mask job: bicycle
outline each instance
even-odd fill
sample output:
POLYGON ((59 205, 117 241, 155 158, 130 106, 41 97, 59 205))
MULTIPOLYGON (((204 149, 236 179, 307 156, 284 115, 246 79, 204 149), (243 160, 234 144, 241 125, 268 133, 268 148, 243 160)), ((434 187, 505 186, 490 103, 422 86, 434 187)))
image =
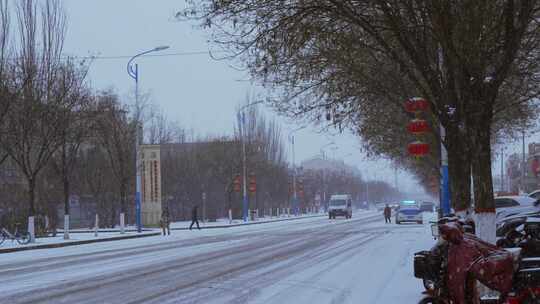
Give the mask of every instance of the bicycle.
POLYGON ((14 241, 16 240, 19 244, 23 245, 29 243, 31 237, 29 232, 24 232, 20 233, 18 227, 21 224, 17 223, 15 228, 15 232, 13 234, 8 231, 7 229, 3 228, 0 229, 0 244, 1 244, 7 239, 14 241))

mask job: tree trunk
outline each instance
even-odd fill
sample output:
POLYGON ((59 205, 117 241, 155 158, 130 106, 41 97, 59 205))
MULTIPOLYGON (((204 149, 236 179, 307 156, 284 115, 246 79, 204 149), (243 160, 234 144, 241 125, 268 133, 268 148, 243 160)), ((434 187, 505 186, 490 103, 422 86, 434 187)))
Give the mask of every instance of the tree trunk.
POLYGON ((466 135, 461 133, 457 128, 450 128, 446 134, 446 144, 448 155, 448 164, 451 195, 450 199, 452 208, 454 208, 456 213, 463 213, 471 207, 471 165, 470 152, 466 143, 466 135))
POLYGON ((35 211, 35 179, 33 178, 28 178, 28 184, 29 206, 28 228, 28 232, 30 233, 30 241, 31 243, 35 242, 35 225, 34 221, 35 211))
POLYGON ((70 189, 70 185, 68 177, 64 169, 63 178, 63 182, 64 214, 64 239, 66 240, 70 239, 69 233, 70 215, 70 207, 69 203, 70 189))
POLYGON ((120 185, 120 196, 121 204, 120 223, 120 231, 122 234, 125 233, 126 213, 127 208, 126 199, 126 184, 124 180, 123 180, 120 185))
POLYGON ((111 228, 115 228, 116 218, 116 209, 114 205, 114 203, 112 203, 111 206, 110 226, 111 228))
POLYGON ((472 120, 473 122, 471 136, 473 151, 471 155, 472 159, 472 167, 474 190, 476 221, 476 231, 478 236, 482 239, 491 243, 495 243, 495 216, 496 218, 493 192, 493 188, 491 166, 491 123, 489 119, 472 120))

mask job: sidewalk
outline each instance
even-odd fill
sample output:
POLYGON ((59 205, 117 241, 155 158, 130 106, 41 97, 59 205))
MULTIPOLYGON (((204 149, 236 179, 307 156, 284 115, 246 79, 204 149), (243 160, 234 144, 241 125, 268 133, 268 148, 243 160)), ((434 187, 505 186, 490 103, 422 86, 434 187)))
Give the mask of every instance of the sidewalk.
POLYGON ((0 254, 20 251, 40 249, 56 248, 70 246, 94 243, 129 239, 153 236, 157 236, 161 233, 156 230, 144 231, 139 234, 135 232, 127 232, 123 234, 119 232, 111 232, 99 233, 97 237, 93 234, 87 233, 82 234, 70 233, 70 240, 63 240, 63 234, 59 233, 56 237, 51 237, 37 238, 35 242, 30 244, 22 245, 16 242, 17 241, 5 240, 0 246, 0 254))
MULTIPOLYGON (((136 227, 130 226, 125 229, 126 233, 120 234, 120 229, 107 229, 109 228, 100 229, 96 238, 94 235, 94 230, 88 229, 78 229, 70 230, 70 240, 63 240, 63 231, 59 230, 56 237, 51 237, 37 238, 35 243, 24 245, 20 245, 15 241, 7 240, 0 244, 0 254, 20 251, 55 248, 80 245, 101 242, 105 242, 145 237, 158 236, 161 234, 161 230, 157 228, 149 229, 144 229, 140 234, 136 232, 136 227)), ((301 216, 261 218, 256 221, 249 221, 245 223, 240 220, 235 220, 230 224, 227 219, 220 219, 215 222, 200 223, 202 229, 207 229, 228 228, 241 226, 297 220, 318 217, 326 217, 326 214, 311 214, 301 216)), ((184 221, 180 222, 175 222, 171 223, 171 230, 188 230, 191 221, 184 221)))

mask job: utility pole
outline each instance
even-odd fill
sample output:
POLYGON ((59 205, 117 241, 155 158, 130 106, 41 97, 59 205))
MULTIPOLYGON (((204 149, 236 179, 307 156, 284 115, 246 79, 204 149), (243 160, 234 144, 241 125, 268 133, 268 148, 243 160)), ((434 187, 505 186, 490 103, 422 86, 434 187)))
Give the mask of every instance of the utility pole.
POLYGON ((503 192, 505 187, 504 186, 504 151, 502 147, 501 150, 501 192, 503 192))
POLYGON ((297 172, 295 158, 295 142, 294 133, 303 129, 307 127, 306 126, 302 126, 293 130, 289 133, 289 139, 291 143, 292 153, 293 176, 293 206, 295 214, 296 215, 298 215, 298 206, 297 187, 296 182, 297 176, 297 172))
POLYGON ((242 204, 242 213, 243 221, 247 223, 248 215, 248 208, 247 185, 247 177, 246 154, 245 133, 245 115, 243 111, 239 111, 238 114, 239 128, 240 136, 242 143, 242 179, 243 183, 242 196, 243 197, 242 204))
POLYGON ((206 192, 203 191, 202 196, 202 203, 203 207, 202 214, 202 221, 205 222, 206 222, 206 192))
POLYGON ((242 143, 242 152, 243 178, 243 198, 242 202, 243 208, 242 207, 243 213, 243 221, 247 223, 248 217, 248 204, 247 181, 247 169, 246 158, 247 158, 246 154, 245 133, 245 116, 244 109, 264 102, 263 100, 262 100, 251 103, 249 103, 240 108, 237 114, 238 121, 239 125, 239 133, 242 143))
POLYGON ((366 203, 369 204, 369 181, 366 176, 366 203))
MULTIPOLYGON (((136 183, 135 199, 137 232, 138 230, 139 234, 142 230, 141 207, 141 186, 140 163, 139 147, 140 143, 140 139, 142 136, 142 130, 138 130, 143 127, 139 125, 140 116, 139 93, 139 71, 136 62, 133 66, 132 62, 138 57, 152 52, 156 52, 168 49, 170 46, 159 46, 149 50, 138 54, 134 56, 128 61, 127 70, 128 75, 135 80, 135 98, 136 110, 135 143, 135 153, 136 183)), ((121 222, 121 233, 124 233, 124 219, 125 215, 122 211, 120 220, 121 222)))
POLYGON ((526 192, 525 185, 525 168, 526 164, 525 157, 525 129, 524 127, 522 134, 522 155, 521 172, 520 189, 519 194, 526 192))
MULTIPOLYGON (((441 164, 440 168, 441 174, 440 206, 443 216, 449 214, 451 209, 450 206, 450 187, 449 182, 448 159, 448 153, 444 144, 446 133, 444 126, 439 123, 440 135, 441 164)), ((444 72, 444 57, 441 45, 438 49, 438 54, 439 70, 444 72)), ((444 76, 444 73, 440 74, 444 76)))
POLYGON ((446 137, 445 128, 440 124, 441 158, 441 189, 440 193, 441 209, 444 215, 450 214, 450 195, 449 183, 448 160, 448 156, 446 148, 444 145, 445 135, 446 137))
POLYGON ((394 168, 394 186, 397 191, 398 188, 398 170, 396 165, 394 168))

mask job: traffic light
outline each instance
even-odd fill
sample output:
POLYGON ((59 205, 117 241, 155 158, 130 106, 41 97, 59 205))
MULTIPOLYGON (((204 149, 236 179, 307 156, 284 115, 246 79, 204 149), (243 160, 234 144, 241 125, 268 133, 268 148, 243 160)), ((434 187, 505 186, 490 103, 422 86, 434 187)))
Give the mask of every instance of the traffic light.
POLYGON ((303 197, 304 193, 304 187, 303 182, 302 180, 298 180, 297 183, 297 194, 299 197, 303 197))
POLYGON ((254 174, 250 174, 249 179, 249 192, 254 193, 256 192, 256 179, 254 174))
POLYGON ((241 190, 241 178, 239 174, 237 174, 234 176, 233 183, 233 190, 236 192, 240 192, 241 190))

